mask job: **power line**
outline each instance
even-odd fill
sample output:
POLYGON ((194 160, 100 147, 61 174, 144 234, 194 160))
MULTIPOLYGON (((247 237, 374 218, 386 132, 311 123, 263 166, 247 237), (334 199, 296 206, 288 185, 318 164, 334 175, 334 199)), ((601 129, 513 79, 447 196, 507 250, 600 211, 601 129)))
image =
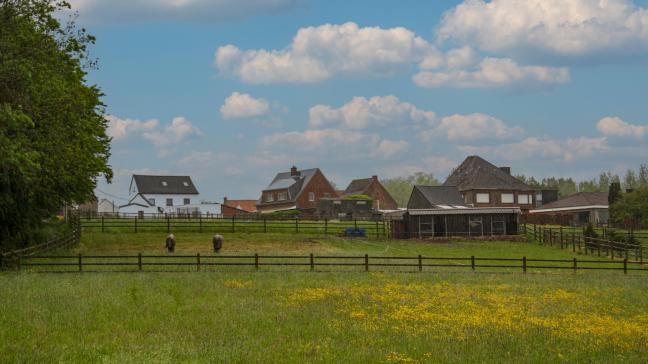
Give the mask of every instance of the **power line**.
POLYGON ((103 194, 120 200, 129 201, 129 199, 113 195, 109 193, 105 192, 98 188, 95 188, 97 191, 103 194))

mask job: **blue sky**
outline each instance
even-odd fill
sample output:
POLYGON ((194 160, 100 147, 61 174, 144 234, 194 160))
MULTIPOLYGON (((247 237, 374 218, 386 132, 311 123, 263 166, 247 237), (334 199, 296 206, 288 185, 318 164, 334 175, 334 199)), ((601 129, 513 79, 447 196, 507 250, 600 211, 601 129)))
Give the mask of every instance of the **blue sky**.
POLYGON ((418 171, 432 172, 441 179, 467 155, 478 154, 499 165, 511 165, 514 172, 537 176, 572 176, 579 179, 592 178, 605 169, 619 174, 648 160, 648 10, 646 1, 614 0, 603 2, 584 0, 406 1, 224 0, 113 0, 73 0, 81 24, 98 37, 91 54, 99 59, 99 69, 91 71, 88 80, 102 87, 113 139, 111 164, 116 172, 113 184, 99 183, 98 197, 126 197, 131 173, 190 174, 205 199, 255 198, 276 173, 296 164, 300 168, 318 167, 341 188, 352 179, 377 174, 384 178, 405 175, 418 171))

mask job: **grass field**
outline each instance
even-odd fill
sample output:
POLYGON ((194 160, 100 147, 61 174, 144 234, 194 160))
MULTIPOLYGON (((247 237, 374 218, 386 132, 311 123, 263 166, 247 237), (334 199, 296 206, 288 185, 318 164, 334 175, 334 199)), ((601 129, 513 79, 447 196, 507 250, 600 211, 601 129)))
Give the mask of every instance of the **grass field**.
MULTIPOLYGON (((598 272, 523 274, 519 272, 492 273, 461 271, 430 271, 422 273, 305 272, 283 271, 52 274, 0 273, 0 351, 4 362, 104 362, 109 363, 246 362, 407 362, 644 362, 648 354, 648 283, 646 275, 598 272)), ((225 234, 225 253, 245 252, 347 254, 356 253, 412 255, 477 256, 565 258, 572 253, 534 244, 497 242, 464 242, 442 243, 319 238, 287 234, 225 234)), ((71 252, 84 254, 163 253, 164 233, 84 233, 81 245, 71 252)), ((209 234, 178 234, 177 253, 210 252, 209 234)))

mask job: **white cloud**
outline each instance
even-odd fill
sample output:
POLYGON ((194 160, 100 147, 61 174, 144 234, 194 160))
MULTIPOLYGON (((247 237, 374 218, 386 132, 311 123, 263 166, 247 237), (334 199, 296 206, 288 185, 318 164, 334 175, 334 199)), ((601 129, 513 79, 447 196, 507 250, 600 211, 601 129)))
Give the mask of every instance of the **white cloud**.
POLYGON ((334 108, 327 105, 316 105, 309 110, 309 125, 314 128, 321 127, 328 124, 341 124, 347 128, 352 129, 362 129, 374 125, 383 126, 391 124, 421 122, 431 123, 435 121, 436 116, 434 112, 420 109, 410 103, 401 101, 395 96, 389 95, 387 96, 376 96, 368 99, 364 97, 355 97, 350 101, 339 108, 334 108))
POLYGON ((450 140, 500 139, 506 139, 520 136, 524 134, 524 129, 517 127, 509 127, 501 120, 492 116, 480 113, 464 115, 456 114, 442 118, 438 126, 434 128, 421 133, 421 140, 428 141, 436 136, 442 136, 450 140))
POLYGON ((469 154, 481 154, 489 156, 494 156, 506 160, 529 160, 542 158, 559 161, 570 162, 580 159, 592 157, 598 154, 606 152, 610 149, 605 138, 592 138, 582 137, 563 140, 542 139, 534 137, 530 137, 518 142, 493 146, 459 146, 458 149, 463 152, 469 154))
POLYGON ((623 137, 629 137, 639 139, 641 139, 648 134, 648 125, 639 125, 631 124, 622 120, 620 117, 605 117, 600 120, 597 125, 597 130, 606 136, 623 137))
POLYGON ((346 158, 365 158, 369 157, 390 158, 400 154, 406 150, 409 144, 405 141, 383 139, 377 134, 369 134, 356 131, 348 131, 336 129, 319 129, 315 130, 297 131, 282 133, 275 133, 262 137, 261 145, 266 148, 288 150, 294 153, 306 153, 316 155, 325 155, 329 157, 335 155, 346 158))
POLYGON ((289 46, 281 50, 242 50, 232 45, 222 46, 216 51, 215 64, 222 73, 237 76, 244 82, 253 84, 315 82, 324 80, 340 74, 348 74, 378 77, 409 69, 412 65, 421 61, 431 53, 437 52, 433 46, 410 30, 400 27, 385 29, 377 27, 360 27, 352 21, 341 25, 327 24, 315 27, 300 28, 289 46))
POLYGON ((269 111, 269 103, 264 99, 260 98, 258 99, 254 98, 248 94, 242 94, 238 92, 234 92, 230 96, 226 98, 224 103, 220 108, 221 116, 225 119, 235 119, 256 117, 266 115, 269 111))
POLYGON ((118 21, 123 22, 137 22, 151 20, 207 21, 224 21, 259 14, 277 12, 291 8, 297 4, 299 0, 68 0, 72 6, 72 10, 80 13, 82 19, 87 19, 98 22, 118 21))
POLYGON ((190 123, 185 117, 177 117, 172 120, 172 122, 161 131, 150 131, 143 134, 144 138, 150 141, 158 150, 160 152, 164 153, 167 148, 172 148, 176 145, 194 136, 202 135, 201 131, 190 123))
POLYGON ((122 119, 113 115, 105 115, 108 122, 108 126, 106 132, 108 136, 113 138, 114 141, 125 138, 134 133, 138 133, 155 129, 159 123, 157 119, 151 119, 144 121, 133 119, 122 119))
POLYGON ((542 53, 556 56, 572 58, 604 53, 613 56, 627 56, 641 53, 645 54, 648 50, 648 9, 635 6, 632 0, 495 0, 488 2, 480 0, 467 0, 445 13, 437 32, 439 41, 452 40, 462 44, 473 45, 484 51, 523 55, 542 53))
MULTIPOLYGON (((446 86, 461 88, 482 88, 515 87, 540 88, 568 82, 571 78, 568 68, 562 68, 538 66, 520 66, 514 60, 506 58, 484 58, 474 70, 454 69, 447 69, 435 71, 423 71, 413 75, 413 80, 416 85, 427 88, 434 88, 446 86)), ((469 60, 458 57, 454 62, 453 66, 465 66, 469 60)))

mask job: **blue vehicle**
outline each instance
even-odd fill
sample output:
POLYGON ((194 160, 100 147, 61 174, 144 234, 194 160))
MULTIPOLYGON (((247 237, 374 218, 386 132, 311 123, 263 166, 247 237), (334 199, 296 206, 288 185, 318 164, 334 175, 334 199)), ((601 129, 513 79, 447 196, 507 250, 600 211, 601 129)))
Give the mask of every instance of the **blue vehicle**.
POLYGON ((359 228, 349 227, 344 230, 344 236, 355 237, 366 237, 366 230, 363 228, 359 228))

